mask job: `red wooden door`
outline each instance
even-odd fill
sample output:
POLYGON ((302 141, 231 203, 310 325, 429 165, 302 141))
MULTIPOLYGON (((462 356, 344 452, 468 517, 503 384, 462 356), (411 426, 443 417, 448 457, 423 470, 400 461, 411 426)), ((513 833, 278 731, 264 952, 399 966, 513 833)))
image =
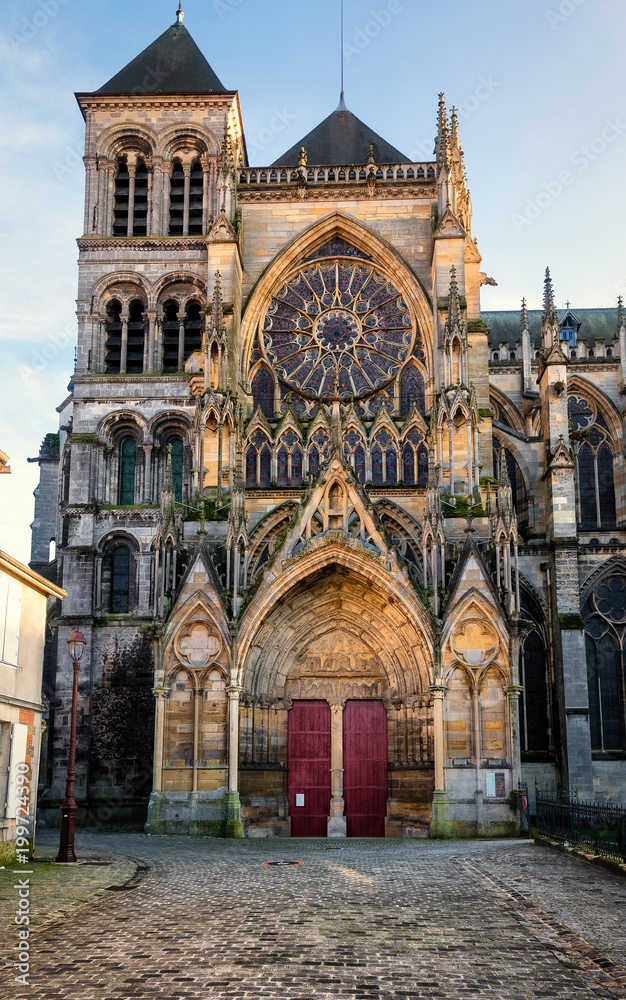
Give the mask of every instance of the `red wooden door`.
POLYGON ((348 701, 343 712, 344 788, 345 811, 348 837, 384 837, 387 802, 387 713, 381 701, 348 701))
POLYGON ((326 837, 331 795, 331 712, 327 701, 295 701, 288 716, 288 797, 292 837, 326 837))

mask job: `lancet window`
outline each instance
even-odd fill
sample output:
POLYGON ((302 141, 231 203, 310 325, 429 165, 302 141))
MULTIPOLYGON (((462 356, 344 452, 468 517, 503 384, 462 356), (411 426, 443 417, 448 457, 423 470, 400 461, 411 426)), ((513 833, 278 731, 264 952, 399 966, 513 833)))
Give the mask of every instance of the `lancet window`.
POLYGON ((402 454, 403 480, 406 485, 427 485, 429 457, 423 434, 416 429, 412 429, 406 436, 402 454))
POLYGON ((364 441, 362 435, 352 427, 344 437, 344 452, 360 482, 365 484, 366 478, 366 453, 364 441))
POLYGON ((120 373, 122 334, 122 306, 120 300, 112 299, 107 303, 106 324, 105 367, 105 374, 115 374, 120 373))
POLYGON ((611 445, 611 437, 605 418, 593 403, 583 397, 571 395, 568 401, 568 411, 572 438, 577 458, 577 501, 579 526, 584 529, 614 528, 616 524, 616 513, 613 452, 611 445))
POLYGON ((376 485, 388 484, 395 485, 398 481, 398 464, 396 443, 388 430, 384 428, 377 433, 371 450, 372 472, 372 483, 376 485))
POLYGON ((267 419, 272 419, 274 415, 274 382, 270 371, 263 366, 258 369, 253 379, 252 386, 253 403, 255 411, 258 407, 267 419))
POLYGON ((605 578, 589 596, 583 608, 585 623, 591 745, 592 751, 596 753, 621 751, 625 750, 624 657, 624 648, 626 637, 626 580, 622 575, 605 578))
POLYGON ((195 300, 188 302, 183 310, 177 300, 167 300, 163 307, 163 319, 162 323, 163 337, 163 373, 173 373, 183 370, 186 361, 192 353, 201 350, 202 344, 202 333, 205 323, 201 304, 195 300))
POLYGON ((135 503, 135 487, 137 456, 137 447, 134 438, 125 438, 120 444, 119 473, 119 505, 131 505, 135 503))
POLYGON ((170 236, 185 236, 202 235, 204 226, 204 170, 200 161, 196 158, 190 165, 184 166, 181 160, 177 159, 173 161, 170 179, 170 207, 168 232, 170 236))
POLYGON ((246 482, 248 486, 266 487, 270 485, 272 476, 272 458, 270 444, 265 434, 261 431, 256 431, 252 437, 246 453, 246 482))
POLYGON ((425 386, 424 377, 422 373, 416 365, 410 364, 404 370, 402 374, 400 388, 400 414, 405 417, 410 413, 412 408, 415 407, 424 415, 426 406, 425 401, 425 386))

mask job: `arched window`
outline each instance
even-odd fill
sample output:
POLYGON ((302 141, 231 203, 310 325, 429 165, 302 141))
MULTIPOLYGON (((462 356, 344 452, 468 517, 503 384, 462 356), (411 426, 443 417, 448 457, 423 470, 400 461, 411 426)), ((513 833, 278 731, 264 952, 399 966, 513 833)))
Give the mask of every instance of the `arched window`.
POLYGON ((415 365, 411 364, 405 368, 401 378, 400 395, 401 395, 400 406, 400 412, 402 416, 407 416, 415 405, 421 414, 425 415, 425 387, 424 378, 420 370, 415 365))
POLYGON ((571 395, 568 400, 568 412, 571 430, 577 455, 577 481, 578 517, 580 528, 587 529, 614 528, 617 522, 616 515, 613 451, 610 443, 611 437, 605 418, 593 402, 580 396, 571 395))
POLYGON ((257 452, 255 447, 251 445, 246 452, 246 484, 249 486, 257 486, 257 452))
POLYGON ((260 486, 269 486, 271 483, 271 453, 269 448, 266 444, 261 450, 260 459, 260 486))
POLYGON ((295 486, 301 485, 302 481, 303 459, 303 454, 299 445, 293 449, 291 457, 291 484, 295 486))
POLYGON ((185 178, 183 166, 179 160, 175 160, 172 167, 172 171, 170 179, 170 206, 169 235, 174 236, 183 236, 183 231, 184 212, 185 204, 185 178))
POLYGON ((397 474, 397 453, 394 445, 388 445, 386 453, 386 480, 387 484, 393 485, 397 484, 398 477, 397 474))
POLYGON ((201 163, 196 159, 191 167, 190 182, 189 209, 189 225, 188 229, 189 235, 202 235, 203 229, 203 217, 204 173, 201 163))
POLYGON ((131 556, 129 548, 123 544, 114 549, 111 562, 111 591, 110 610, 112 614, 127 614, 130 609, 130 578, 131 556))
POLYGON ((285 447, 281 446, 278 451, 277 458, 277 481, 278 485, 286 486, 288 482, 288 453, 285 447))
POLYGON ((136 300, 130 303, 127 339, 126 373, 143 373, 144 365, 145 328, 144 313, 144 307, 141 301, 136 300))
POLYGON ((591 746, 593 752, 612 752, 626 749, 624 726, 624 647, 626 636, 626 579, 622 576, 614 576, 604 580, 588 598, 583 608, 585 622, 591 746))
POLYGON ((373 484, 380 485, 384 483, 383 472, 383 457, 380 445, 377 442, 372 449, 371 457, 372 461, 372 480, 373 484))
POLYGON ((119 374, 121 361, 122 323, 121 319, 122 305, 117 299, 112 299, 107 303, 106 323, 105 368, 105 374, 119 374))
POLYGON ((202 313, 202 308, 199 302, 193 301, 188 304, 186 310, 183 363, 189 358, 192 353, 201 350, 202 344, 202 331, 204 324, 202 313))
POLYGON ((170 300, 164 304, 163 335, 163 373, 173 373, 178 371, 179 337, 180 322, 178 316, 179 308, 178 303, 174 300, 170 300))
POLYGON ((358 479, 363 484, 366 480, 366 457, 364 447, 360 444, 355 448, 354 455, 354 469, 358 479))
POLYGON ((404 445, 403 454, 403 480, 406 485, 415 485, 415 452, 411 445, 408 443, 404 445))
POLYGON ((260 407, 261 411, 268 419, 272 419, 274 415, 274 384, 272 376, 268 369, 261 367, 254 377, 252 385, 252 391, 255 410, 260 407))
POLYGON ((137 449, 135 440, 131 438, 127 438, 120 444, 120 464, 119 487, 119 504, 123 506, 127 505, 131 505, 135 503, 135 480, 137 449))
POLYGON ((519 702, 521 746, 522 752, 546 752, 550 750, 548 684, 548 662, 546 648, 542 635, 538 630, 533 630, 525 639, 520 659, 520 678, 523 689, 519 702))
POLYGON ((129 211, 130 176, 127 164, 125 159, 120 159, 118 163, 115 181, 114 197, 113 224, 113 236, 120 237, 126 237, 128 233, 129 211))
POLYGON ((308 468, 309 474, 312 479, 316 479, 319 475, 320 467, 320 454, 317 446, 314 445, 309 448, 308 459, 308 468))
POLYGON ((428 481, 429 467, 429 455, 428 450, 425 444, 422 444, 418 449, 417 455, 418 463, 418 485, 427 485, 428 481))
POLYGON ((184 448, 182 439, 173 439, 171 442, 172 449, 171 453, 172 461, 172 475, 176 503, 182 503, 183 497, 183 464, 184 448))
POLYGON ((133 216, 133 235, 139 237, 147 235, 148 199, 148 170, 146 164, 142 160, 137 163, 135 171, 135 178, 133 216))

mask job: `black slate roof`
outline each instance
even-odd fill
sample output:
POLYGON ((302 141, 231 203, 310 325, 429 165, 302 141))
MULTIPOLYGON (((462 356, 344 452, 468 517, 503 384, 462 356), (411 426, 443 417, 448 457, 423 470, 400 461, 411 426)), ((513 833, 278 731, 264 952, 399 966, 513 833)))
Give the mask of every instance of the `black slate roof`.
POLYGON ((373 145, 377 163, 404 163, 409 162, 408 158, 380 136, 349 111, 342 98, 337 108, 321 123, 271 165, 276 166, 297 166, 301 148, 305 148, 309 164, 319 166, 358 164, 365 164, 368 158, 369 148, 373 145))
MULTIPOLYGON (((589 344, 596 339, 602 339, 609 343, 617 337, 617 308, 596 309, 576 309, 575 314, 581 325, 578 335, 579 339, 587 340, 589 344)), ((506 343, 511 347, 521 341, 520 310, 511 310, 507 311, 481 311, 481 318, 491 329, 489 340, 490 346, 496 350, 501 343, 506 343)), ((532 343, 538 347, 541 341, 541 332, 542 310, 528 310, 529 329, 532 343)), ((556 311, 560 324, 571 310, 556 311)))
POLYGON ((227 92, 189 33, 182 23, 177 23, 169 28, 140 54, 96 92, 104 94, 171 94, 186 93, 227 92))

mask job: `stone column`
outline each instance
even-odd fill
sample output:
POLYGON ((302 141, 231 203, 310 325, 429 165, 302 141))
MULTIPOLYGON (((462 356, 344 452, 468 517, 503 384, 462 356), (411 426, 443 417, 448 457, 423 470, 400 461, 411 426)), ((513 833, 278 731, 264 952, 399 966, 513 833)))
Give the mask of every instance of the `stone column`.
POLYGON ((520 729, 519 724, 519 697, 523 690, 521 686, 517 684, 512 684, 505 689, 507 697, 509 722, 510 746, 512 790, 515 791, 518 787, 521 777, 520 729))
POLYGON ((151 503, 152 495, 152 460, 153 446, 150 442, 142 445, 144 453, 144 471, 143 494, 143 502, 147 503, 151 503))
POLYGON ((332 794, 328 824, 327 834, 329 838, 345 838, 347 834, 345 811, 345 802, 343 796, 343 715, 344 703, 330 704, 331 712, 331 784, 332 794))
POLYGON ((178 371, 183 371, 184 367, 185 330, 185 322, 186 316, 184 312, 178 313, 179 327, 178 362, 178 371))
POLYGON ((434 759, 435 781, 435 791, 445 791, 444 755, 445 753, 444 743, 443 710, 444 699, 446 688, 444 682, 438 681, 429 688, 433 696, 434 710, 434 759))
POLYGON ((243 838, 243 830, 241 820, 241 810, 238 786, 239 744, 239 710, 240 688, 237 677, 238 671, 234 666, 231 670, 231 683, 227 690, 229 701, 229 743, 228 766, 228 790, 225 803, 226 811, 224 837, 239 839, 243 838))
POLYGON ((127 236, 132 238, 134 227, 134 210, 135 188, 135 180, 136 164, 132 163, 128 163, 129 183, 128 215, 127 228, 127 236))
POLYGON ((120 374, 126 374, 128 341, 128 334, 129 314, 124 312, 121 316, 122 326, 120 364, 120 374))
POLYGON ((154 743, 153 780, 153 792, 162 792, 162 779, 164 748, 165 710, 166 702, 169 696, 169 689, 160 687, 152 690, 156 700, 155 734, 154 743))
POLYGON ((193 781, 192 788, 193 792, 198 792, 198 770, 200 762, 200 723, 203 693, 203 688, 197 688, 194 692, 194 721, 193 744, 193 781))
POLYGON ((476 835, 479 836, 483 834, 483 798, 484 796, 481 777, 482 743, 481 709, 480 706, 480 689, 474 685, 471 689, 473 717, 474 743, 474 755, 476 782, 475 793, 476 817, 476 835))

